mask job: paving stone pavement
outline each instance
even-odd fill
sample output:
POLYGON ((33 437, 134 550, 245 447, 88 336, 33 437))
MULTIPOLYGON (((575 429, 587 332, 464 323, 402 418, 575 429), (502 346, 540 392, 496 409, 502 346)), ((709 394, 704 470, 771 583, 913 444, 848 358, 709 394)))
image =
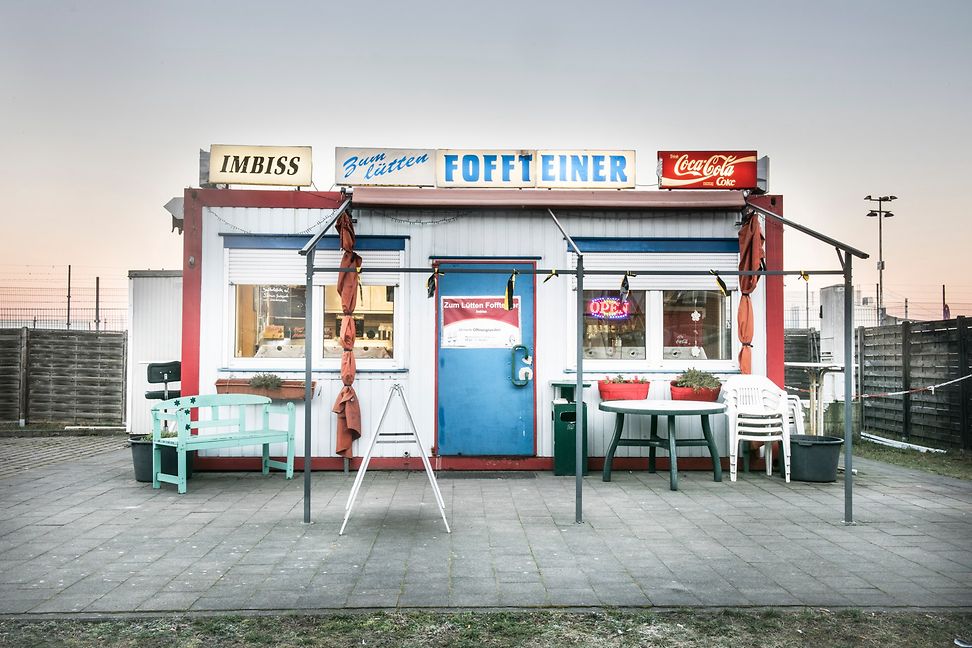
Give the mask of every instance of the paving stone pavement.
POLYGON ((0 479, 16 474, 52 464, 103 453, 109 450, 115 450, 125 447, 128 437, 124 434, 98 436, 68 436, 64 435, 50 436, 0 437, 0 479))
MULTIPOLYGON (((352 478, 339 473, 314 473, 311 526, 303 524, 302 480, 248 473, 196 473, 185 495, 133 481, 129 451, 107 449, 89 457, 79 448, 70 460, 42 465, 0 479, 0 614, 13 615, 422 607, 681 606, 972 607, 972 483, 861 460, 855 486, 856 526, 843 525, 843 484, 790 483, 760 474, 742 475, 737 483, 714 483, 709 472, 682 472, 679 492, 669 491, 666 473, 616 471, 610 484, 594 473, 584 479, 584 523, 574 523, 574 479, 538 473, 535 479, 440 479, 452 533, 446 534, 424 473, 369 472, 345 536, 337 536, 352 478)), ((0 443, 0 464, 8 464, 10 444, 0 443)))

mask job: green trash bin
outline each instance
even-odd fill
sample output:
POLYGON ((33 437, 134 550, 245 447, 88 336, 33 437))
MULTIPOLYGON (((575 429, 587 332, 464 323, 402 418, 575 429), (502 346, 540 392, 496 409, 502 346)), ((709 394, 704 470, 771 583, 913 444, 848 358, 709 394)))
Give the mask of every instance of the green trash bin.
MULTIPOLYGON (((555 399, 553 403, 553 410, 552 414, 554 431, 554 474, 559 476, 576 474, 576 403, 561 399, 555 399)), ((582 427, 583 435, 582 443, 583 465, 583 474, 588 475, 588 446, 586 430, 587 410, 586 402, 583 406, 583 423, 582 427)))

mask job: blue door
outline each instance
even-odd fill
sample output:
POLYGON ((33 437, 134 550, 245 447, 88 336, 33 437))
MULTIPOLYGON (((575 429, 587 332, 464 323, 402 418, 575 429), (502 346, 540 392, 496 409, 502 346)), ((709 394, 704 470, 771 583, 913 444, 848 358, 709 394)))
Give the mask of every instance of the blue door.
POLYGON ((504 309, 504 295, 509 274, 449 272, 457 268, 493 268, 534 270, 534 263, 491 261, 486 262, 438 263, 443 273, 439 276, 437 302, 437 446, 439 455, 489 456, 502 455, 534 456, 535 452, 535 390, 533 376, 535 276, 531 274, 516 275, 513 310, 504 309))

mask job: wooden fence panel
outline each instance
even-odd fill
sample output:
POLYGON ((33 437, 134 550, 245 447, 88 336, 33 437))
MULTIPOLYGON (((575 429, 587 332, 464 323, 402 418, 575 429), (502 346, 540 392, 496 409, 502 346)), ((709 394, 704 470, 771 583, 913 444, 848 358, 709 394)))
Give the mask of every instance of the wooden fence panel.
MULTIPOLYGON (((876 394, 901 391, 901 330, 899 326, 868 327, 863 330, 864 350, 864 366, 861 371, 864 394, 876 394)), ((896 436, 901 434, 901 396, 865 399, 863 406, 864 428, 886 433, 893 429, 896 436)))
POLYGON ((25 329, 15 328, 0 329, 0 421, 7 422, 17 421, 21 417, 22 391, 22 341, 25 329))
POLYGON ((102 332, 47 330, 30 330, 27 356, 28 418, 32 421, 42 420, 81 423, 120 424, 124 422, 126 390, 127 334, 122 332, 102 332))
MULTIPOLYGON (((913 323, 864 329, 862 336, 864 350, 864 365, 861 370, 864 394, 877 394, 939 385, 970 373, 970 356, 968 340, 968 328, 965 318, 954 320, 913 323)), ((969 448, 972 443, 969 432, 972 407, 972 380, 929 391, 917 391, 908 395, 864 399, 864 428, 891 437, 905 436, 916 443, 928 442, 932 445, 969 448)))

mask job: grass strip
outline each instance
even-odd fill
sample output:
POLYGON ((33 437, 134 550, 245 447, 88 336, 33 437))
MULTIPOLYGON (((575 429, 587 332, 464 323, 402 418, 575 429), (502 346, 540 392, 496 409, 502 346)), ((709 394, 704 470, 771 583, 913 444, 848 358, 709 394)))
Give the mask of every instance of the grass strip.
POLYGON ((520 646, 547 648, 566 646, 658 646, 676 648, 758 646, 769 648, 816 646, 842 647, 951 646, 956 637, 972 637, 972 614, 963 612, 873 611, 810 609, 801 610, 753 609, 649 611, 608 610, 595 612, 573 612, 545 610, 500 612, 384 612, 320 616, 304 615, 180 617, 89 621, 73 620, 0 620, 0 647, 229 648, 248 646, 348 648, 366 646, 481 648, 520 646))

